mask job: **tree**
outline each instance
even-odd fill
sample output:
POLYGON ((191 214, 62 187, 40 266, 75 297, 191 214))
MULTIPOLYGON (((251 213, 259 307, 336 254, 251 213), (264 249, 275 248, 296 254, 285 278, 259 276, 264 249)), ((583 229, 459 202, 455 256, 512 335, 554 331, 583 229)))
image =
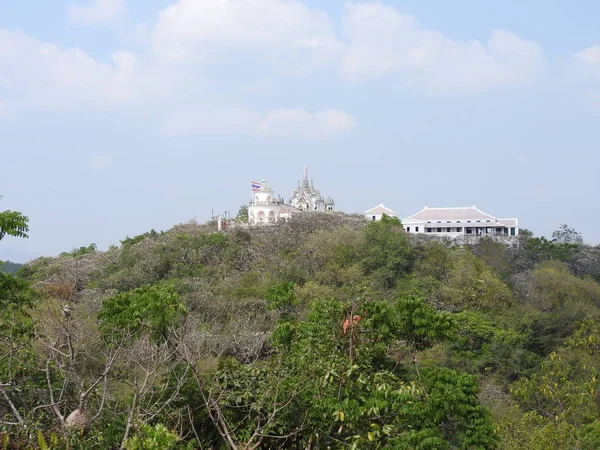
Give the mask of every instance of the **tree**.
POLYGON ((578 324, 575 330, 562 347, 551 353, 535 373, 512 384, 511 391, 515 398, 519 400, 521 408, 526 412, 516 424, 501 424, 510 440, 515 440, 519 443, 507 448, 524 448, 545 449, 550 448, 573 449, 597 449, 600 438, 598 417, 600 412, 600 321, 596 318, 588 318, 578 324))
POLYGON ((574 229, 563 223, 559 228, 559 229, 554 231, 552 235, 552 241, 557 243, 568 244, 582 244, 583 240, 582 235, 574 229))
POLYGON ((450 268, 447 278, 439 290, 438 297, 445 305, 455 308, 490 309, 500 309, 511 305, 513 300, 511 291, 492 271, 490 267, 482 259, 478 258, 468 249, 457 249, 450 254, 450 268))
POLYGON ((248 222, 248 205, 242 205, 240 208, 236 217, 236 221, 237 220, 241 222, 248 222))
POLYGON ((384 215, 380 221, 370 222, 364 230, 365 239, 362 250, 362 264, 367 274, 371 274, 376 282, 383 287, 389 288, 394 286, 401 275, 406 273, 411 269, 413 262, 413 255, 410 248, 407 235, 398 219, 384 215))
POLYGON ((349 304, 334 300, 315 301, 306 320, 293 323, 280 321, 273 335, 274 355, 265 361, 247 365, 231 359, 222 360, 218 370, 207 380, 201 382, 208 414, 224 445, 231 450, 263 448, 392 448, 396 449, 431 448, 471 448, 490 449, 498 447, 488 413, 478 402, 476 377, 442 367, 413 372, 394 356, 399 347, 411 351, 425 348, 454 336, 454 324, 449 314, 438 312, 419 298, 413 296, 391 303, 384 301, 359 301, 349 304), (344 326, 347 317, 351 318, 349 327, 344 326))
POLYGON ((115 295, 104 300, 102 307, 98 315, 101 330, 106 338, 110 340, 118 337, 130 335, 136 338, 147 332, 154 342, 163 342, 167 340, 170 327, 176 324, 186 312, 185 306, 180 299, 172 284, 159 284, 150 286, 144 286, 125 293, 115 295))
POLYGON ((27 232, 30 230, 28 224, 29 218, 19 212, 7 210, 0 213, 0 241, 7 235, 23 238, 28 238, 27 232))

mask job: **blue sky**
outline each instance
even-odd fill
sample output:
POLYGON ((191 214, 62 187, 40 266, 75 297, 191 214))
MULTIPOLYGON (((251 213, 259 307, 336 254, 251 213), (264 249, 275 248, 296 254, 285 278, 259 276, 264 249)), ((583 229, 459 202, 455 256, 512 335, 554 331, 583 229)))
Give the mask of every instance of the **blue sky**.
POLYGON ((194 218, 204 222, 214 211, 235 211, 250 198, 249 180, 265 179, 287 199, 305 166, 323 194, 335 197, 338 209, 358 213, 382 202, 405 217, 425 206, 476 206, 498 217, 519 217, 521 226, 546 236, 564 222, 580 231, 588 243, 600 243, 598 192, 600 97, 600 5, 597 1, 555 2, 406 1, 358 2, 263 0, 79 0, 49 2, 0 0, 0 196, 0 210, 16 209, 30 216, 30 240, 4 239, 0 245, 0 258, 21 261, 40 255, 51 255, 94 242, 102 248, 153 228, 159 230, 194 218))

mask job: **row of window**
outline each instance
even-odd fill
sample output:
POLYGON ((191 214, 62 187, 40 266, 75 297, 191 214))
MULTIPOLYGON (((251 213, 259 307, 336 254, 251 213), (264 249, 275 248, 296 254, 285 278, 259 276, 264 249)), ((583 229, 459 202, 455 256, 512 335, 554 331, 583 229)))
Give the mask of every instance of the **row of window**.
MULTIPOLYGON (((474 234, 478 235, 485 234, 491 234, 495 232, 495 234, 502 234, 509 235, 509 229, 501 227, 492 228, 494 227, 478 228, 468 227, 464 229, 466 234, 474 234)), ((434 228, 426 227, 425 232, 428 233, 441 233, 449 232, 463 233, 463 227, 440 227, 434 228)), ((510 231, 510 235, 515 237, 516 233, 516 228, 511 226, 510 231)), ((419 226, 414 227, 414 232, 419 233, 419 226)), ((406 227, 406 232, 411 232, 411 227, 406 227)))

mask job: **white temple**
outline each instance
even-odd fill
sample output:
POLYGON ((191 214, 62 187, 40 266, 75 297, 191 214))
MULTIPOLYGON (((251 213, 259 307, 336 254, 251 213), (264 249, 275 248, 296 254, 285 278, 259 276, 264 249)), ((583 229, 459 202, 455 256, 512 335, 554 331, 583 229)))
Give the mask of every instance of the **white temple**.
POLYGON ((335 203, 331 196, 326 199, 322 196, 319 190, 314 188, 314 182, 308 180, 307 167, 305 166, 303 172, 303 179, 299 182, 290 199, 287 205, 282 197, 277 195, 264 179, 260 183, 252 182, 252 198, 248 207, 248 222, 253 225, 272 224, 282 221, 287 221, 291 219, 292 215, 302 212, 321 211, 333 211, 335 203))
POLYGON ((290 205, 302 211, 330 211, 334 210, 335 202, 331 197, 324 199, 319 190, 315 188, 312 180, 309 182, 307 170, 307 166, 304 166, 303 173, 303 179, 298 181, 297 187, 294 191, 289 201, 290 205))

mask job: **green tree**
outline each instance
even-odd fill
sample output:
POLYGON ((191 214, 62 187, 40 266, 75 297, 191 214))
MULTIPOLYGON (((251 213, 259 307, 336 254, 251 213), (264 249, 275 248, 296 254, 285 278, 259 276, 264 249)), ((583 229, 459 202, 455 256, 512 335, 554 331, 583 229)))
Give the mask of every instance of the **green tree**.
POLYGON ((242 205, 239 209, 238 214, 237 212, 236 220, 240 221, 241 222, 248 222, 249 219, 248 214, 248 205, 242 205))
POLYGON ((371 274, 378 285, 384 288, 394 287, 400 276, 406 273, 411 269, 413 262, 413 254, 409 245, 407 235, 398 219, 384 215, 380 221, 370 222, 364 230, 365 239, 362 249, 362 264, 367 274, 371 274))
POLYGON ((29 218, 20 213, 15 211, 5 210, 4 212, 0 212, 0 240, 2 240, 6 235, 23 238, 27 238, 28 237, 27 233, 29 230, 28 222, 29 218))
POLYGON ((288 322, 279 323, 273 341, 276 352, 266 361, 248 365, 229 359, 223 360, 218 370, 205 385, 205 402, 214 425, 228 448, 338 448, 342 447, 410 449, 415 448, 496 448, 497 440, 492 429, 489 415, 477 400, 477 381, 473 376, 447 369, 423 369, 414 373, 395 359, 396 348, 424 348, 449 338, 454 332, 453 322, 448 313, 439 313, 415 296, 394 302, 370 301, 348 305, 335 300, 315 301, 306 320, 292 324, 288 322), (353 325, 347 328, 344 323, 349 316, 353 325))
POLYGON ((186 308, 172 284, 159 284, 157 285, 145 286, 123 293, 105 299, 98 315, 99 325, 105 337, 110 340, 130 336, 137 338, 144 334, 149 334, 155 342, 167 341, 172 327, 176 325, 181 317, 186 313, 186 308))
MULTIPOLYGON (((567 449, 598 448, 588 446, 598 442, 598 424, 597 419, 600 413, 600 321, 596 318, 588 318, 577 325, 572 335, 565 341, 565 345, 549 355, 537 372, 514 383, 511 387, 511 391, 525 412, 522 422, 534 423, 529 429, 521 432, 521 441, 529 442, 533 445, 525 445, 520 448, 556 448, 567 449), (534 443, 537 442, 553 445, 544 447, 534 443)), ((518 426, 513 431, 507 427, 505 432, 511 437, 520 431, 518 426)))
POLYGON ((482 259, 478 258, 468 249, 457 249, 451 253, 449 274, 446 280, 439 290, 438 295, 441 301, 448 305, 463 309, 467 308, 480 309, 500 309, 512 304, 513 298, 510 289, 493 273, 491 269, 482 259))
POLYGON ((169 430, 162 424, 157 424, 153 426, 143 423, 137 427, 136 433, 131 438, 126 441, 124 448, 127 450, 169 450, 175 448, 178 440, 178 436, 169 430))

